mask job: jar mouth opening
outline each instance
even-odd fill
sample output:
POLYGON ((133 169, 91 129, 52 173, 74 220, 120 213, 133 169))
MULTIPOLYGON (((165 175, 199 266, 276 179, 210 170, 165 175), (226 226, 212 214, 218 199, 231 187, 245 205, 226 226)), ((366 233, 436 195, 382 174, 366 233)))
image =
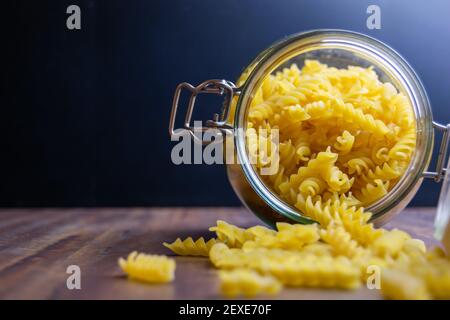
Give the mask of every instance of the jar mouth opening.
POLYGON ((416 191, 421 182, 422 173, 426 170, 431 157, 433 142, 433 134, 431 108, 424 88, 411 66, 395 51, 385 44, 368 36, 350 31, 324 29, 301 33, 290 36, 274 44, 260 54, 242 74, 247 78, 237 82, 241 89, 241 93, 237 102, 234 122, 236 130, 235 141, 238 159, 243 169, 244 175, 255 192, 275 211, 285 217, 297 222, 308 223, 313 221, 301 214, 299 210, 284 201, 263 181, 254 167, 249 161, 246 146, 245 132, 247 120, 247 111, 254 94, 261 84, 265 77, 296 57, 303 55, 303 58, 320 51, 325 52, 330 49, 330 59, 336 58, 336 52, 348 52, 371 65, 383 73, 396 88, 404 93, 413 108, 416 120, 416 148, 405 173, 387 194, 365 209, 373 213, 372 220, 383 223, 389 217, 389 212, 416 191))

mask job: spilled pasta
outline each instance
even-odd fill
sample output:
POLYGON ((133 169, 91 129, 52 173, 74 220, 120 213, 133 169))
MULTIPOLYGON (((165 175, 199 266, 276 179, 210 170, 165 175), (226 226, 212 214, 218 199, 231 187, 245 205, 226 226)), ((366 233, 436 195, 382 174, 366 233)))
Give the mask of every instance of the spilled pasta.
MULTIPOLYGON (((387 299, 409 299, 450 298, 450 261, 440 249, 427 252, 423 242, 400 230, 377 229, 369 222, 372 214, 363 209, 383 198, 398 182, 405 173, 415 150, 416 138, 416 125, 413 111, 407 98, 389 83, 381 83, 373 69, 350 66, 346 69, 333 68, 308 59, 301 71, 295 64, 266 78, 252 100, 248 115, 246 135, 248 151, 256 170, 268 167, 277 161, 275 173, 261 177, 279 197, 318 223, 307 225, 277 223, 277 230, 256 226, 246 229, 220 221, 209 230, 216 233, 216 238, 206 241, 202 238, 195 241, 191 238, 163 244, 178 255, 208 256, 214 267, 218 268, 222 292, 227 296, 266 294, 277 294, 283 286, 355 289, 366 283, 370 268, 377 267, 381 272, 381 291, 387 299), (270 132, 278 130, 279 144, 270 140, 270 132), (273 144, 274 152, 268 153, 259 147, 273 144)), ((133 255, 128 269, 122 260, 121 265, 124 271, 137 278, 147 262, 148 274, 155 274, 154 270, 167 268, 164 263, 149 259, 132 270, 133 255)))
POLYGON ((162 255, 153 255, 141 253, 134 251, 128 255, 127 259, 120 258, 118 262, 121 269, 127 274, 130 279, 138 280, 143 282, 156 283, 163 283, 173 281, 176 265, 175 260, 162 255))

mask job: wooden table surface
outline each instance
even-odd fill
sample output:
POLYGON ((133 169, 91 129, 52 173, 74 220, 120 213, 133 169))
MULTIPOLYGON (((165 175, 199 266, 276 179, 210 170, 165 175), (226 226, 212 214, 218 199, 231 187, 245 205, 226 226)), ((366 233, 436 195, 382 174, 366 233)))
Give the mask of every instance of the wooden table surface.
MULTIPOLYGON (((117 265, 117 259, 134 250, 158 254, 171 254, 169 250, 162 246, 162 242, 188 236, 209 238, 213 234, 206 230, 219 219, 244 227, 248 227, 260 223, 256 217, 242 208, 126 208, 106 209, 0 209, 0 299, 220 299, 216 271, 212 268, 207 258, 177 257, 176 279, 173 283, 161 285, 150 285, 126 280, 117 265), (81 270, 81 290, 67 290, 66 282, 68 275, 65 271, 69 265, 78 265, 81 270)), ((401 228, 411 233, 415 237, 423 239, 429 246, 437 243, 432 237, 435 208, 412 208, 404 211, 388 224, 386 228, 401 228)), ((379 291, 362 288, 354 291, 303 289, 286 289, 276 298, 289 299, 380 299, 379 291)))

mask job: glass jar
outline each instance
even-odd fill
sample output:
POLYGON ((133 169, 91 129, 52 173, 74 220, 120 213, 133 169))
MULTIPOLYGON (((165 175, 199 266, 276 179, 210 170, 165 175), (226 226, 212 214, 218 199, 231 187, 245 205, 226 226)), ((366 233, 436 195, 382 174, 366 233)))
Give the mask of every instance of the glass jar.
MULTIPOLYGON (((433 122, 430 104, 425 90, 419 78, 410 65, 395 51, 384 43, 362 34, 340 30, 314 30, 289 36, 266 49, 246 68, 236 84, 225 80, 208 80, 196 87, 186 83, 179 84, 175 93, 169 128, 171 136, 176 135, 174 125, 180 94, 183 89, 188 89, 192 93, 187 112, 184 129, 188 129, 196 141, 195 128, 190 125, 196 96, 202 93, 211 93, 225 95, 225 100, 221 113, 216 115, 200 130, 205 130, 212 127, 222 130, 226 137, 232 137, 225 140, 233 145, 233 149, 238 160, 236 164, 227 164, 228 177, 232 186, 242 203, 267 224, 272 225, 277 221, 288 221, 304 223, 313 222, 294 207, 286 203, 265 184, 248 158, 245 134, 248 110, 256 91, 261 85, 266 76, 295 62, 300 68, 306 59, 315 59, 331 67, 344 68, 350 65, 359 66, 366 68, 372 66, 382 82, 389 82, 408 98, 415 114, 417 134, 415 151, 405 173, 388 194, 366 208, 373 213, 372 221, 379 225, 386 222, 405 207, 414 196, 422 182, 423 178, 432 178, 439 183, 448 171, 444 167, 448 147, 450 125, 443 125, 433 122), (435 172, 427 172, 433 150, 434 130, 442 131, 443 135, 435 172)), ((440 210, 440 216, 437 229, 444 229, 448 222, 449 210, 445 210, 449 204, 440 210)), ((442 193, 448 193, 446 185, 442 193)), ((448 178, 444 177, 445 183, 448 184, 448 178)), ((204 143, 208 141, 197 141, 204 143)))

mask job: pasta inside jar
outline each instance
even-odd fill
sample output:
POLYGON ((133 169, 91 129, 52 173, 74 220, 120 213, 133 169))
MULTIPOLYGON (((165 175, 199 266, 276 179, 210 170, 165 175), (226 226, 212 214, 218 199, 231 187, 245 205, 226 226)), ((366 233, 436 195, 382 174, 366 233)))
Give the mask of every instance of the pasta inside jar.
POLYGON ((395 51, 383 43, 364 35, 341 30, 315 30, 290 36, 272 45, 258 55, 243 72, 235 84, 227 80, 210 79, 194 87, 187 83, 181 83, 175 92, 169 126, 171 136, 176 135, 174 124, 181 91, 187 88, 191 93, 184 125, 196 142, 208 145, 211 141, 199 139, 195 134, 198 130, 219 129, 225 139, 227 172, 230 183, 243 204, 263 221, 274 227, 277 222, 312 223, 322 210, 329 217, 336 206, 357 209, 363 208, 372 213, 370 221, 379 225, 387 222, 410 202, 420 186, 424 177, 431 178, 438 182, 444 175, 443 165, 448 143, 442 143, 435 172, 427 171, 433 151, 434 128, 448 136, 449 128, 432 121, 431 106, 424 88, 411 66, 395 51), (200 128, 191 127, 191 120, 196 96, 202 93, 218 94, 224 97, 221 111, 200 128))
POLYGON ((264 182, 285 201, 307 215, 322 222, 327 218, 314 213, 313 207, 324 207, 337 203, 346 206, 366 207, 384 197, 396 184, 406 171, 416 146, 416 123, 413 109, 406 96, 397 90, 391 82, 381 82, 373 67, 348 66, 344 68, 331 67, 316 60, 305 60, 301 69, 294 63, 266 77, 252 99, 248 113, 246 135, 249 156, 258 170, 270 167, 274 168, 270 174, 260 175, 264 182))

